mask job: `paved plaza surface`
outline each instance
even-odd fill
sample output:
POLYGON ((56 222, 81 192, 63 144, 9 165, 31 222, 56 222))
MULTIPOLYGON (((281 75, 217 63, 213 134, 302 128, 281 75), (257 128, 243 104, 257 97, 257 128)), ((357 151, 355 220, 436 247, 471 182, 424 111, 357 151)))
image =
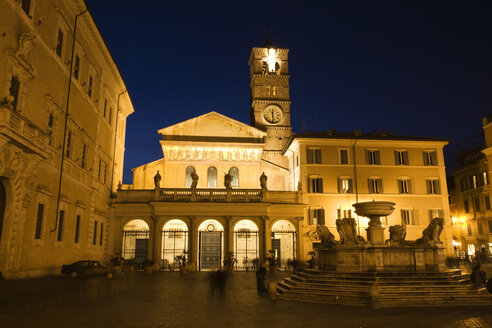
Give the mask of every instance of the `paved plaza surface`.
MULTIPOLYGON (((179 273, 158 272, 150 276, 138 272, 123 274, 113 279, 102 277, 93 277, 72 279, 67 277, 56 277, 11 281, 0 281, 0 327, 223 327, 398 327, 492 327, 492 307, 399 308, 374 310, 369 308, 270 300, 268 295, 258 295, 254 272, 237 272, 229 278, 226 291, 222 298, 219 292, 212 295, 208 276, 206 272, 192 273, 182 277, 179 273)), ((274 279, 285 277, 286 273, 278 273, 274 279)))

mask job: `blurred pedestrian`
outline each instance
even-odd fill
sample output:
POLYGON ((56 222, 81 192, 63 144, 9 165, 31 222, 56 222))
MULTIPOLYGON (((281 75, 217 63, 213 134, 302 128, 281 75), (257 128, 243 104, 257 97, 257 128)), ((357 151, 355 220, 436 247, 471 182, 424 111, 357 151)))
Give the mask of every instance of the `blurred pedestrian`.
POLYGON ((221 298, 224 298, 225 296, 226 289, 227 283, 227 273, 224 271, 220 269, 219 268, 216 272, 216 277, 215 275, 216 285, 218 290, 221 298))
POLYGON ((261 262, 260 265, 256 272, 257 290, 258 292, 262 292, 266 291, 265 282, 266 270, 265 266, 264 268, 261 262))

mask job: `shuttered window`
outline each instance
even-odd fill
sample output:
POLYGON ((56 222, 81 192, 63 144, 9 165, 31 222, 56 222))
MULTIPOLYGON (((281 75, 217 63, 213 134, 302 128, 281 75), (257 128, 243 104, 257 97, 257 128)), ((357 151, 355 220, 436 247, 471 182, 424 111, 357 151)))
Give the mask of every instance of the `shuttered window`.
POLYGON ((338 192, 341 193, 353 193, 353 185, 352 178, 346 178, 342 177, 338 179, 338 192))
POLYGON ((323 193, 323 179, 320 177, 309 177, 309 192, 314 193, 323 193))
POLYGON ((429 166, 436 166, 437 164, 437 155, 436 151, 423 151, 423 159, 424 165, 429 166))
POLYGON ((325 223, 325 210, 323 209, 310 209, 309 221, 309 225, 315 225, 319 224, 320 225, 324 225, 325 223))
POLYGON ((104 226, 104 224, 105 223, 101 222, 100 231, 100 236, 99 245, 101 245, 102 247, 103 242, 104 228, 103 230, 104 226))
POLYGON ((39 203, 38 206, 37 217, 36 221, 35 234, 35 239, 40 239, 41 237, 42 228, 42 224, 44 212, 44 204, 39 203))
POLYGON ((13 98, 12 105, 13 109, 18 109, 18 104, 19 104, 18 100, 19 97, 20 83, 19 79, 15 76, 12 76, 10 86, 9 93, 13 98))
POLYGON ((380 178, 369 178, 368 181, 369 192, 372 193, 383 193, 382 179, 380 178))
POLYGON ((395 151, 395 164, 398 165, 409 165, 408 156, 408 151, 397 151, 399 150, 395 151))
POLYGON ((366 154, 367 158, 367 164, 376 165, 380 165, 380 151, 378 150, 367 150, 366 154))
POLYGON ((80 215, 78 215, 76 216, 75 231, 75 235, 74 242, 77 243, 79 242, 80 226, 80 222, 81 218, 80 215))
POLYGON ((400 178, 399 180, 398 178, 399 193, 402 194, 410 194, 411 192, 411 180, 407 178, 400 178))
POLYGON ((413 225, 415 224, 413 214, 411 209, 401 209, 401 221, 403 225, 413 225))
POLYGON ((314 149, 308 148, 307 151, 307 163, 310 164, 321 164, 322 162, 321 153, 321 149, 314 149))
POLYGON ((440 194, 440 184, 438 179, 428 179, 426 180, 427 190, 427 194, 440 194))
POLYGON ((94 223, 93 239, 93 245, 96 245, 97 239, 97 229, 98 223, 96 220, 94 223))
POLYGON ((58 227, 57 241, 62 241, 63 236, 64 220, 64 216, 65 212, 64 210, 60 210, 59 214, 58 227))
POLYGON ((339 155, 340 157, 340 164, 348 164, 348 150, 346 149, 340 149, 339 155))

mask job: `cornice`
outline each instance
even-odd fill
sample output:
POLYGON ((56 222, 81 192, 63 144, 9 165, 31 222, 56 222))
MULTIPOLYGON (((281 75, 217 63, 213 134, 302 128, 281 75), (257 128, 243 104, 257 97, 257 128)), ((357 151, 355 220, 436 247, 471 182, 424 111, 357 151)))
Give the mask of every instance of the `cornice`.
POLYGON ((290 105, 291 103, 291 101, 286 101, 270 99, 254 99, 253 101, 252 99, 252 104, 257 103, 271 103, 286 104, 290 105))
POLYGON ((285 78, 289 79, 290 78, 290 74, 282 74, 278 75, 274 74, 266 74, 255 73, 251 74, 251 79, 258 77, 262 77, 277 78, 285 78))

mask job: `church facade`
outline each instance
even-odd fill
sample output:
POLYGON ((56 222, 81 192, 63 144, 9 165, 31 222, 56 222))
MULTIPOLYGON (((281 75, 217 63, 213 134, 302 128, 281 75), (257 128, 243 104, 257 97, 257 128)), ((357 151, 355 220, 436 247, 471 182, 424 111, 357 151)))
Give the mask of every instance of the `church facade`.
POLYGON ((315 232, 317 225, 325 225, 336 235, 335 219, 340 218, 356 218, 358 233, 365 238, 368 219, 355 215, 352 203, 376 200, 388 200, 396 203, 394 213, 382 220, 385 226, 404 224, 407 228, 407 239, 417 239, 433 217, 445 217, 446 227, 443 235, 446 247, 452 247, 443 148, 449 141, 445 139, 401 136, 384 133, 364 134, 360 132, 340 133, 333 130, 322 133, 295 134, 291 131, 288 50, 266 46, 253 48, 249 59, 251 97, 250 126, 215 112, 211 112, 159 130, 163 155, 161 159, 133 169, 133 184, 120 187, 112 204, 115 223, 113 252, 122 254, 125 259, 152 258, 167 269, 176 265, 175 256, 187 253, 191 264, 199 270, 219 268, 227 254, 235 254, 237 270, 247 270, 273 253, 283 269, 292 259, 307 261, 309 253, 320 244, 315 232))

